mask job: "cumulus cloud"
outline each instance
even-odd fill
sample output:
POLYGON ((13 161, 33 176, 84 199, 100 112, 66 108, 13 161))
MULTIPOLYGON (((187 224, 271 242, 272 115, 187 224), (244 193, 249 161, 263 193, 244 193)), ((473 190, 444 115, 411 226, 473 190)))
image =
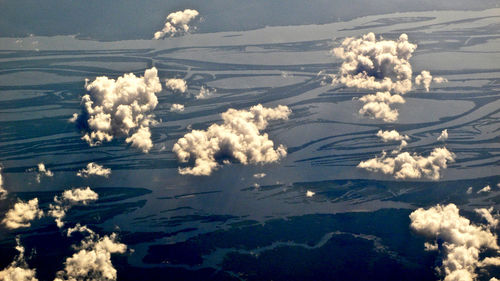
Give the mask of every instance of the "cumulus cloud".
POLYGON ((149 126, 156 123, 151 113, 158 104, 158 100, 155 94, 162 90, 157 69, 153 68, 145 70, 144 77, 137 77, 132 73, 126 74, 116 79, 111 79, 104 76, 98 77, 90 83, 86 79, 85 89, 89 92, 82 97, 82 113, 78 118, 83 121, 86 131, 82 139, 88 142, 92 146, 98 145, 105 141, 110 141, 115 137, 128 137, 125 141, 140 149, 144 152, 148 152, 152 146, 150 130, 149 126))
POLYGON ((56 223, 59 228, 64 226, 63 218, 66 216, 66 212, 73 206, 78 205, 86 205, 89 203, 98 199, 98 194, 92 190, 88 187, 84 188, 77 188, 66 190, 62 193, 60 197, 56 196, 54 198, 54 204, 49 204, 49 215, 55 218, 56 223))
POLYGON ((443 83, 449 81, 445 78, 441 77, 433 77, 429 71, 425 70, 423 70, 420 74, 415 77, 415 84, 418 85, 423 85, 426 91, 429 92, 431 82, 439 83, 443 83))
POLYGON ((46 168, 45 164, 43 163, 39 163, 36 168, 29 169, 29 171, 33 171, 37 172, 36 179, 37 182, 40 183, 43 176, 49 177, 53 177, 53 172, 46 168))
POLYGON ((386 131, 379 130, 377 133, 377 137, 381 138, 383 142, 396 141, 407 140, 410 138, 406 135, 402 135, 397 131, 396 130, 386 131))
POLYGON ((378 92, 375 94, 371 94, 362 96, 359 100, 365 103, 361 109, 359 110, 359 114, 366 116, 372 119, 381 119, 385 122, 393 122, 398 119, 399 113, 397 109, 392 109, 389 105, 396 103, 405 103, 405 100, 399 95, 392 95, 387 91, 385 92, 378 92))
POLYGON ((477 190, 477 194, 483 193, 487 193, 491 191, 491 187, 492 186, 488 185, 484 187, 478 191, 477 190))
POLYGON ((391 152, 391 154, 395 154, 399 153, 402 149, 406 147, 408 143, 405 141, 409 139, 410 138, 406 135, 401 135, 397 130, 385 131, 380 130, 377 132, 377 136, 384 142, 397 141, 401 141, 400 145, 396 149, 391 152))
POLYGON ((266 173, 257 173, 252 176, 255 178, 260 179, 265 177, 266 175, 266 173))
POLYGON ((433 80, 434 83, 439 83, 437 84, 448 82, 448 79, 441 77, 434 77, 433 80))
POLYGON ((204 99, 209 97, 215 93, 216 91, 216 89, 210 90, 209 89, 202 86, 200 89, 199 93, 194 97, 197 99, 204 99))
POLYGON ((92 190, 91 191, 90 187, 85 187, 87 188, 76 188, 68 190, 65 190, 62 194, 60 199, 54 201, 58 201, 67 202, 71 204, 81 203, 85 205, 86 204, 92 201, 94 201, 98 199, 98 194, 92 190))
POLYGON ((82 169, 77 172, 77 176, 86 178, 93 175, 98 176, 102 176, 108 178, 111 173, 111 169, 109 168, 105 168, 102 166, 94 162, 91 162, 87 164, 86 168, 82 169))
POLYGON ((444 141, 448 139, 448 133, 447 129, 446 129, 442 131, 440 135, 437 139, 439 141, 444 141))
POLYGON ((273 141, 269 139, 266 133, 263 134, 260 132, 266 128, 269 120, 286 120, 292 111, 286 106, 280 105, 274 108, 266 108, 259 104, 250 108, 249 110, 242 110, 230 109, 221 114, 223 120, 223 124, 213 124, 205 130, 194 130, 178 140, 172 149, 181 163, 186 163, 190 161, 194 161, 194 167, 179 168, 180 174, 203 175, 209 175, 220 166, 220 162, 236 161, 244 165, 251 164, 261 164, 275 162, 286 156, 286 150, 284 146, 280 144, 275 150, 273 141))
MULTIPOLYGON (((111 254, 118 253, 122 254, 126 252, 127 246, 117 241, 117 236, 115 233, 101 237, 92 231, 85 226, 82 227, 78 225, 79 228, 73 231, 87 231, 90 235, 80 243, 82 244, 77 247, 78 252, 67 258, 64 264, 64 269, 58 272, 54 281, 61 281, 65 280, 70 281, 80 281, 87 280, 91 281, 112 280, 116 280, 117 276, 117 271, 113 266, 111 260, 111 254)), ((68 232, 70 236, 72 234, 68 232)))
POLYGON ((36 274, 36 269, 30 269, 27 264, 24 258, 24 254, 25 250, 21 244, 19 238, 16 238, 16 242, 17 244, 16 249, 19 253, 11 264, 4 269, 0 271, 0 280, 7 281, 37 281, 36 274))
POLYGON ((149 127, 143 126, 141 126, 136 132, 126 139, 126 143, 131 143, 132 146, 137 148, 141 150, 145 153, 147 153, 153 146, 153 144, 151 138, 151 133, 149 127))
POLYGON ((482 216, 488 223, 490 225, 493 227, 495 227, 497 226, 499 221, 498 219, 498 215, 496 216, 495 217, 492 213, 494 209, 493 210, 493 206, 488 209, 485 208, 475 209, 475 212, 482 216))
POLYGON ((93 235, 95 234, 94 231, 93 231, 85 225, 82 226, 80 223, 78 223, 73 227, 71 227, 67 229, 67 237, 71 237, 73 233, 77 232, 84 233, 88 233, 89 235, 93 235))
POLYGON ((183 11, 179 11, 171 13, 166 17, 166 21, 164 27, 159 31, 155 32, 154 39, 158 40, 168 35, 171 37, 189 32, 191 28, 189 25, 191 21, 195 19, 199 15, 198 11, 191 9, 186 9, 183 11))
POLYGON ((77 113, 73 113, 72 115, 73 116, 69 118, 68 121, 70 123, 75 123, 78 119, 79 115, 77 113))
POLYGON ((350 87, 369 89, 374 89, 386 91, 393 91, 397 93, 403 94, 411 90, 412 86, 412 67, 409 60, 418 45, 409 42, 407 34, 401 34, 398 40, 377 40, 374 33, 369 33, 359 38, 348 37, 342 42, 341 46, 333 49, 333 53, 343 61, 338 74, 333 79, 333 84, 340 83, 350 87))
POLYGON ((187 90, 187 84, 185 80, 177 78, 170 78, 172 79, 167 79, 165 80, 165 84, 166 88, 174 92, 185 93, 187 90))
POLYGON ((0 165, 0 200, 5 199, 8 193, 8 191, 4 188, 3 177, 1 171, 2 173, 2 168, 0 165))
MULTIPOLYGON (((435 249, 441 250, 444 257, 439 272, 443 275, 445 281, 459 280, 464 281, 471 281, 476 279, 475 268, 497 264, 500 260, 498 257, 488 257, 480 261, 480 254, 482 250, 487 249, 495 250, 498 254, 499 247, 497 243, 497 236, 490 231, 494 226, 490 222, 486 225, 476 225, 470 222, 467 218, 460 216, 458 207, 454 204, 450 204, 445 206, 439 205, 426 209, 420 208, 410 214, 411 224, 411 228, 420 234, 424 235, 433 240, 435 244, 440 244, 435 249)), ((487 212, 491 215, 489 210, 483 209, 479 213, 487 212)))
POLYGON ((447 162, 453 162, 455 158, 454 154, 444 147, 442 148, 436 148, 426 157, 415 154, 411 154, 407 152, 401 153, 394 157, 389 157, 383 151, 382 156, 363 161, 356 166, 359 168, 367 169, 368 171, 379 172, 390 175, 397 179, 416 179, 425 177, 426 178, 434 180, 438 180, 440 177, 441 170, 447 168, 447 162))
POLYGON ((183 112, 185 108, 184 105, 180 104, 172 104, 170 110, 172 112, 183 112))
POLYGON ((399 146, 395 149, 392 152, 391 150, 391 154, 397 154, 401 152, 403 148, 405 148, 408 144, 405 140, 401 140, 401 142, 399 146))
POLYGON ((469 187, 468 188, 466 192, 468 194, 472 194, 473 190, 473 187, 471 186, 469 187))
POLYGON ((38 198, 33 199, 26 202, 20 200, 14 205, 12 209, 8 210, 2 222, 7 228, 11 229, 15 229, 25 227, 30 227, 32 221, 43 216, 43 210, 39 209, 38 198))
POLYGON ((308 190, 306 192, 306 196, 309 197, 313 197, 315 194, 315 192, 308 190))

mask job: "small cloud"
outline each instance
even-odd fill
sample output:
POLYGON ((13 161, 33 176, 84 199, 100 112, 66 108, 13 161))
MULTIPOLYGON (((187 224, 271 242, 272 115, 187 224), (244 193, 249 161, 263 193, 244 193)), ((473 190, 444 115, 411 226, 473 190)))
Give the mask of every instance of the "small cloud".
POLYGON ((282 71, 281 73, 281 77, 286 79, 292 77, 293 77, 293 75, 285 71, 282 71))
POLYGON ((4 185, 2 173, 2 168, 0 165, 0 200, 5 199, 8 193, 8 192, 4 187, 4 185))
POLYGON ((496 228, 499 222, 498 218, 498 214, 496 215, 492 215, 493 210, 494 211, 493 207, 491 207, 488 209, 483 208, 479 209, 475 209, 475 212, 480 215, 485 220, 486 220, 491 227, 496 228))
POLYGON ((449 81, 445 78, 441 77, 433 77, 428 70, 423 70, 420 74, 416 76, 415 80, 415 84, 418 85, 423 85, 427 93, 430 89, 431 82, 440 83, 448 82, 449 81))
POLYGON ((477 190, 477 194, 484 193, 488 193, 492 190, 491 189, 490 185, 488 185, 484 187, 478 191, 477 190))
POLYGON ((416 85, 420 85, 422 84, 427 92, 429 91, 430 85, 432 81, 432 76, 429 71, 424 70, 420 73, 422 74, 417 75, 415 79, 415 83, 416 85))
POLYGON ((200 89, 199 93, 194 97, 197 99, 205 99, 209 97, 215 93, 216 91, 216 89, 210 90, 202 86, 200 89))
POLYGON ((221 114, 224 124, 213 124, 205 130, 194 130, 181 138, 174 144, 173 151, 181 163, 194 162, 194 167, 179 168, 180 174, 201 175, 209 175, 222 164, 226 163, 237 162, 244 165, 251 164, 262 164, 275 162, 286 156, 286 150, 284 146, 280 144, 275 150, 273 141, 269 139, 267 134, 262 134, 261 131, 267 127, 269 121, 274 120, 287 120, 292 111, 286 106, 280 105, 274 108, 266 108, 259 104, 250 108, 249 110, 243 110, 229 109, 225 112, 221 114))
POLYGON ((170 111, 173 112, 183 112, 185 108, 184 105, 180 104, 172 104, 170 108, 170 111))
POLYGON ((315 194, 315 192, 308 190, 306 192, 306 196, 309 197, 313 197, 315 194))
POLYGON ((165 84, 166 88, 174 92, 185 93, 187 90, 187 84, 185 80, 177 78, 170 78, 172 79, 167 79, 165 80, 165 84))
POLYGON ((91 162, 87 164, 86 168, 82 169, 77 172, 77 176, 86 178, 93 175, 98 176, 102 176, 108 178, 111 173, 111 169, 109 168, 105 168, 97 163, 91 162))
POLYGON ((32 168, 27 171, 33 171, 37 172, 36 179, 37 182, 40 183, 43 176, 49 177, 53 177, 53 172, 46 168, 45 164, 43 163, 39 163, 36 168, 32 168))
POLYGON ((402 135, 397 131, 396 130, 386 131, 379 130, 377 133, 377 137, 381 138, 383 142, 396 141, 407 140, 410 138, 406 135, 402 135))
POLYGON ((266 175, 266 173, 257 173, 252 176, 255 178, 260 179, 265 177, 266 175))
POLYGON ((71 123, 76 123, 78 119, 79 115, 77 113, 73 113, 71 118, 68 119, 68 122, 71 123))
POLYGON ((377 92, 376 94, 372 94, 363 96, 359 100, 365 103, 361 109, 359 110, 359 114, 369 117, 371 119, 380 119, 386 122, 393 122, 398 119, 399 113, 397 109, 392 109, 389 105, 396 103, 405 103, 405 100, 399 95, 392 95, 388 92, 377 92))
POLYGON ((424 245, 425 251, 437 251, 438 249, 438 244, 436 243, 431 243, 425 242, 424 245))
POLYGON ((12 229, 22 228, 31 226, 31 221, 32 221, 43 216, 43 211, 39 208, 38 201, 38 197, 33 199, 26 202, 20 200, 14 205, 12 209, 8 210, 2 222, 7 228, 12 229))
POLYGON ((171 37, 183 34, 189 32, 191 28, 189 24, 193 20, 199 15, 198 11, 191 9, 186 9, 183 11, 179 11, 171 13, 166 17, 166 21, 164 27, 159 31, 155 32, 154 37, 157 40, 163 38, 167 35, 171 37))
POLYGON ((49 207, 50 209, 48 213, 50 216, 54 217, 57 225, 60 228, 64 226, 64 222, 61 220, 66 216, 66 212, 73 206, 78 205, 86 205, 89 203, 98 199, 98 194, 89 188, 91 187, 84 188, 76 188, 64 191, 60 197, 56 196, 54 198, 54 204, 50 204, 49 207))
POLYGON ((444 141, 448 139, 448 133, 447 129, 446 129, 442 131, 440 135, 437 139, 439 141, 444 141))
POLYGON ((395 149, 392 152, 391 150, 391 154, 397 154, 401 152, 408 144, 405 140, 401 140, 401 142, 399 146, 395 149))
POLYGON ((416 179, 425 177, 426 178, 434 180, 438 180, 440 177, 441 170, 447 168, 447 162, 453 162, 455 158, 454 154, 444 147, 442 148, 436 148, 426 157, 415 154, 411 154, 407 152, 401 153, 394 157, 388 157, 384 151, 381 156, 360 162, 356 167, 361 168, 374 172, 381 172, 384 174, 391 175, 397 179, 416 179))
POLYGON ((467 189, 466 193, 468 194, 472 194, 473 192, 473 187, 471 186, 467 189))
POLYGON ((79 117, 86 132, 82 138, 91 146, 100 145, 102 142, 109 141, 116 137, 127 137, 126 142, 146 153, 151 149, 153 145, 151 139, 150 126, 157 123, 154 119, 152 112, 158 104, 158 100, 155 94, 162 90, 157 69, 153 68, 145 70, 143 77, 137 77, 132 73, 126 74, 116 79, 111 79, 105 76, 98 77, 93 81, 86 80, 85 89, 89 92, 82 97, 81 103, 83 108, 82 113, 79 117))

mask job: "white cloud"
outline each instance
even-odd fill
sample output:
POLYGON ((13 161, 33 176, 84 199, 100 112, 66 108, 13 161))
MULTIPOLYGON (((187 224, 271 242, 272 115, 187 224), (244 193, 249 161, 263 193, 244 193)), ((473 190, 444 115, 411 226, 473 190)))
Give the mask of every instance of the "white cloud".
POLYGON ((93 175, 98 176, 102 176, 108 178, 111 173, 111 169, 109 168, 105 168, 102 166, 94 162, 91 162, 87 164, 86 168, 82 169, 77 172, 77 176, 86 178, 93 175))
POLYGON ((408 145, 407 140, 410 138, 406 135, 402 135, 398 133, 396 130, 386 131, 379 130, 377 133, 377 136, 382 139, 383 142, 396 141, 401 141, 400 145, 390 153, 392 154, 396 154, 400 152, 404 148, 408 145))
POLYGON ((166 17, 166 21, 164 26, 161 31, 157 31, 154 35, 154 39, 158 40, 168 35, 168 36, 172 37, 181 34, 189 32, 190 28, 189 23, 193 20, 199 15, 198 11, 191 9, 186 9, 183 11, 179 11, 171 13, 166 17))
POLYGON ((80 116, 76 113, 74 113, 73 112, 72 117, 71 116, 68 120, 69 123, 74 123, 78 120, 78 116, 80 116))
POLYGON ((62 220, 65 216, 67 211, 74 205, 86 205, 89 203, 98 199, 98 194, 92 190, 88 187, 84 188, 76 188, 64 191, 60 197, 56 196, 54 198, 54 204, 49 205, 50 210, 48 212, 50 216, 54 217, 57 225, 60 228, 64 226, 64 222, 62 220))
POLYGON ((260 179, 265 177, 266 175, 266 173, 257 173, 252 176, 255 178, 260 179))
POLYGON ((185 108, 184 105, 180 104, 172 104, 170 110, 172 112, 183 112, 185 108))
POLYGON ((437 139, 439 141, 444 141, 448 139, 448 133, 447 129, 446 129, 442 131, 440 135, 437 139))
POLYGON ((424 249, 427 251, 434 251, 438 250, 439 245, 438 244, 434 242, 435 243, 431 243, 425 242, 424 245, 424 249))
POLYGON ((401 153, 394 157, 388 157, 384 151, 381 157, 373 158, 359 163, 357 167, 365 169, 369 171, 380 172, 390 175, 397 179, 415 179, 423 177, 434 180, 439 180, 441 170, 447 168, 447 162, 453 162, 455 158, 454 154, 444 147, 442 148, 436 148, 431 152, 429 156, 425 157, 415 154, 411 154, 407 152, 401 153))
POLYGON ((36 273, 36 269, 30 269, 26 263, 24 256, 25 249, 20 243, 19 238, 16 238, 16 244, 17 242, 16 250, 20 253, 9 266, 0 271, 0 280, 7 281, 36 281, 39 280, 35 277, 36 273))
POLYGON ((384 92, 378 92, 375 94, 371 94, 363 96, 359 99, 361 101, 366 103, 375 102, 380 102, 389 104, 398 103, 405 103, 405 101, 402 96, 398 95, 391 95, 390 92, 386 91, 384 92))
POLYGON ((2 173, 2 168, 0 165, 0 200, 5 199, 8 193, 8 191, 4 188, 3 177, 1 171, 2 173))
POLYGON ((428 70, 423 70, 420 74, 415 77, 415 84, 418 85, 423 85, 426 91, 429 92, 431 82, 439 83, 443 83, 449 81, 445 78, 441 77, 433 77, 428 70))
POLYGON ((433 80, 434 83, 439 83, 437 84, 448 82, 448 79, 441 77, 434 77, 433 80))
POLYGON ((493 210, 494 211, 493 207, 488 208, 490 209, 481 208, 479 209, 475 209, 475 212, 482 216, 488 223, 490 225, 493 227, 495 227, 498 225, 499 221, 497 217, 497 216, 492 215, 493 210))
POLYGON ((33 199, 28 201, 29 202, 24 202, 20 200, 6 213, 5 218, 1 221, 7 228, 11 229, 15 229, 25 227, 31 227, 31 221, 35 219, 43 217, 43 211, 39 209, 38 198, 33 199))
POLYGON ((172 79, 167 79, 165 80, 165 84, 166 88, 171 90, 172 91, 176 92, 185 93, 187 90, 187 84, 185 80, 177 78, 170 78, 172 79))
POLYGON ((117 276, 117 271, 113 266, 111 260, 111 254, 118 253, 122 254, 126 252, 127 246, 124 244, 118 242, 116 234, 107 235, 101 238, 96 234, 85 226, 81 227, 74 231, 85 231, 89 232, 89 237, 82 241, 80 246, 77 248, 78 252, 67 258, 64 264, 64 270, 57 272, 56 277, 53 281, 61 281, 66 280, 70 281, 85 280, 91 281, 112 280, 116 280, 117 276))
POLYGON ((392 95, 387 91, 385 92, 378 92, 375 94, 371 94, 362 96, 359 100, 365 103, 361 109, 359 110, 359 114, 366 116, 372 119, 381 119, 385 122, 393 122, 397 120, 399 115, 398 110, 390 108, 390 104, 397 103, 405 103, 405 100, 399 95, 392 95))
POLYGON ((477 190, 477 194, 483 193, 487 193, 491 191, 491 189, 490 185, 488 185, 484 187, 478 191, 477 190))
POLYGON ((137 148, 141 150, 145 153, 149 152, 149 151, 153 146, 152 140, 151 139, 151 135, 150 128, 145 126, 141 126, 134 134, 127 138, 125 139, 126 143, 132 143, 132 146, 137 148))
POLYGON ((200 89, 199 93, 194 97, 197 99, 204 99, 209 97, 215 93, 216 91, 216 89, 210 90, 202 86, 200 89))
POLYGON ((77 232, 84 233, 86 232, 87 233, 90 235, 94 235, 96 233, 90 229, 85 225, 80 225, 80 223, 78 223, 73 227, 71 227, 67 229, 67 237, 71 237, 73 233, 77 232))
POLYGON ((471 186, 467 189, 466 193, 468 194, 472 194, 473 191, 473 187, 471 186))
POLYGON ((349 87, 390 91, 403 94, 411 90, 412 86, 412 67, 409 60, 418 45, 408 42, 407 34, 401 34, 398 40, 377 40, 374 33, 369 33, 359 38, 348 37, 342 42, 341 46, 333 49, 333 53, 343 61, 338 74, 333 80, 333 84, 342 83, 349 87))
POLYGON ((397 154, 401 152, 403 148, 405 148, 408 144, 405 140, 401 140, 401 142, 399 146, 395 149, 392 152, 391 150, 391 154, 397 154))
POLYGON ((415 84, 418 85, 423 85, 427 92, 429 91, 430 85, 432 81, 432 76, 429 71, 424 70, 420 73, 422 74, 417 75, 415 79, 415 84))
POLYGON ((92 201, 94 201, 98 199, 98 194, 92 190, 91 191, 90 187, 85 187, 87 188, 76 188, 64 191, 61 196, 60 201, 67 202, 71 204, 76 204, 80 203, 85 205, 92 201))
POLYGON ((467 218, 460 216, 458 208, 454 204, 450 204, 445 206, 439 205, 426 209, 420 208, 410 214, 411 224, 411 228, 417 232, 428 237, 443 246, 435 249, 442 249, 444 257, 440 271, 444 276, 445 281, 459 280, 464 281, 470 281, 475 280, 476 276, 475 270, 478 267, 495 264, 499 261, 498 257, 487 258, 481 261, 479 255, 483 249, 492 249, 498 252, 499 248, 496 235, 489 230, 495 226, 490 224, 486 225, 473 225, 467 218))
POLYGON ((306 196, 309 197, 313 197, 315 194, 315 192, 308 190, 306 192, 306 196))
POLYGON ((82 138, 92 146, 100 144, 105 141, 110 141, 115 137, 127 137, 127 143, 132 142, 132 146, 139 148, 144 152, 148 152, 152 146, 152 142, 150 138, 149 126, 156 123, 151 113, 159 103, 155 93, 161 92, 162 88, 158 76, 157 68, 146 69, 143 77, 137 77, 132 73, 126 74, 116 79, 110 79, 104 76, 98 77, 90 83, 87 79, 85 87, 89 93, 82 97, 82 104, 83 110, 82 117, 88 130, 82 138))
POLYGON ((410 138, 406 135, 402 135, 397 131, 396 130, 386 131, 379 130, 377 133, 377 137, 381 138, 383 142, 396 141, 407 140, 410 138))
POLYGON ((40 184, 42 176, 53 177, 53 172, 46 168, 45 164, 43 163, 39 163, 36 168, 29 169, 29 171, 37 171, 36 180, 40 184))
POLYGON ((200 130, 194 130, 178 140, 172 149, 181 163, 186 163, 190 161, 194 161, 194 167, 179 168, 180 174, 203 175, 209 175, 219 167, 219 160, 227 160, 236 161, 244 165, 251 164, 261 164, 275 162, 286 156, 286 148, 280 144, 275 150, 273 141, 269 139, 267 134, 259 132, 266 128, 270 120, 288 119, 291 111, 287 106, 280 105, 274 108, 266 108, 259 104, 250 108, 250 110, 242 110, 230 109, 221 114, 224 124, 213 124, 204 131, 200 130))

